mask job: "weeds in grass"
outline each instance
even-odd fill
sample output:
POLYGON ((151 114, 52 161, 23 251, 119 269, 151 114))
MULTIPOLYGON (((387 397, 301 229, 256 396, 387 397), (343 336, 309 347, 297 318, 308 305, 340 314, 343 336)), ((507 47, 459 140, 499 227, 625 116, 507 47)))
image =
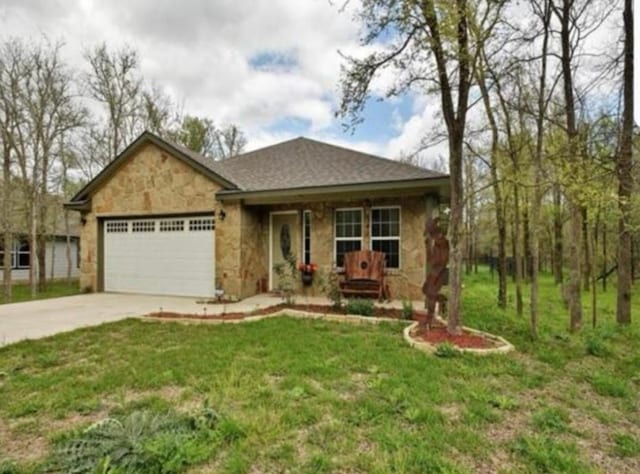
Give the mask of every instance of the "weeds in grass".
POLYGON ((501 410, 511 411, 516 409, 520 406, 518 402, 514 399, 508 396, 504 395, 496 395, 489 400, 490 405, 501 410))
POLYGON ((615 444, 614 449, 615 454, 622 457, 635 457, 640 456, 640 439, 632 436, 626 433, 615 433, 613 439, 615 444))
POLYGON ((606 373, 598 372, 590 377, 590 382, 593 388, 599 395, 622 398, 626 397, 629 392, 626 380, 616 377, 606 373))
POLYGON ((8 460, 0 460, 0 474, 17 474, 20 472, 17 465, 12 461, 8 460))
POLYGON ((439 357, 444 358, 450 358, 458 356, 460 352, 456 347, 456 346, 448 342, 444 342, 437 345, 434 354, 439 357))
POLYGON ((558 433, 567 431, 570 420, 569 414, 567 411, 557 407, 548 407, 550 408, 545 408, 535 413, 532 418, 533 425, 538 429, 544 432, 553 432, 558 433))
POLYGON ((578 450, 575 444, 570 442, 558 441, 546 436, 532 435, 534 436, 522 436, 517 438, 512 444, 512 451, 516 454, 527 464, 533 468, 534 472, 584 473, 591 471, 579 459, 578 450))

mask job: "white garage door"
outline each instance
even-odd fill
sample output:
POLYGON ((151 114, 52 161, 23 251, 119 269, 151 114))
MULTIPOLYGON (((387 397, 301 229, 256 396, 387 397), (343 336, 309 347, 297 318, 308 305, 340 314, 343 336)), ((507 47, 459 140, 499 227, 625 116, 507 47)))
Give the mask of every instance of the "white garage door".
POLYGON ((189 217, 146 219, 107 220, 104 224, 104 291, 193 296, 213 296, 215 288, 215 225, 213 216, 193 216, 189 217))

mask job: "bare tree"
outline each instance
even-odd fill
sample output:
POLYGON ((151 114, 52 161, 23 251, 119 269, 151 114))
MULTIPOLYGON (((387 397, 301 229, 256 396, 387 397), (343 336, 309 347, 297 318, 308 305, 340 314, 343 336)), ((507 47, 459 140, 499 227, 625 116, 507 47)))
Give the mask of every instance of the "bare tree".
POLYGON ((85 75, 85 86, 90 97, 102 104, 106 112, 107 160, 111 160, 133 139, 136 132, 139 128, 137 122, 139 115, 143 83, 139 73, 139 60, 137 51, 127 46, 113 53, 104 43, 85 53, 85 57, 90 66, 90 73, 85 75))
POLYGON ((631 199, 633 183, 632 166, 633 124, 633 108, 634 104, 633 95, 633 43, 634 39, 633 22, 633 9, 631 0, 625 0, 623 17, 624 21, 624 58, 623 91, 624 108, 623 112, 621 146, 617 161, 617 172, 619 184, 618 194, 620 214, 618 244, 618 285, 616 319, 619 324, 630 324, 631 317, 632 252, 630 223, 631 219, 631 199))
POLYGON ((397 82, 387 91, 388 95, 396 95, 418 86, 424 91, 431 91, 434 85, 440 96, 444 121, 446 125, 449 151, 450 193, 450 216, 448 234, 451 244, 448 331, 454 335, 461 332, 461 283, 463 248, 463 215, 464 195, 462 175, 463 149, 469 97, 478 50, 470 40, 470 23, 488 35, 495 23, 502 3, 460 0, 453 2, 441 2, 432 0, 387 2, 383 0, 368 0, 363 2, 360 12, 360 19, 366 31, 363 44, 371 45, 382 36, 391 34, 396 40, 391 47, 373 53, 362 59, 350 57, 342 75, 342 99, 339 114, 350 117, 352 126, 357 124, 368 97, 371 82, 380 71, 391 68, 397 75, 397 82))

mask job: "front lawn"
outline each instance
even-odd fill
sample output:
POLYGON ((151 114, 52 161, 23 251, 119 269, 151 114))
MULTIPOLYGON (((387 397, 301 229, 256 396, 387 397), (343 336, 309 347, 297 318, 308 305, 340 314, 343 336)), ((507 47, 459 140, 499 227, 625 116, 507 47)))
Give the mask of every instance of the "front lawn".
MULTIPOLYGON (((130 320, 77 331, 34 342, 23 342, 0 349, 0 459, 12 460, 17 471, 41 470, 57 443, 105 416, 123 416, 139 409, 193 412, 207 404, 235 424, 233 440, 219 447, 209 460, 192 467, 190 472, 628 472, 640 472, 640 325, 618 330, 613 323, 614 289, 602 298, 599 330, 585 329, 581 335, 571 336, 565 331, 568 319, 550 279, 543 280, 541 339, 535 343, 529 340, 526 320, 494 309, 495 288, 487 271, 465 280, 465 323, 501 335, 516 345, 518 352, 504 356, 436 358, 410 348, 401 337, 402 324, 358 325, 280 318, 239 325, 191 325, 130 320)), ((636 298, 633 317, 640 317, 636 298)))
POLYGON ((0 294, 0 304, 7 303, 15 303, 33 300, 34 299, 43 299, 74 295, 80 293, 79 285, 77 279, 73 279, 69 282, 63 280, 59 280, 48 282, 45 290, 37 293, 36 298, 32 298, 31 295, 30 286, 25 283, 18 283, 13 285, 12 290, 12 299, 10 302, 4 301, 3 297, 0 294))

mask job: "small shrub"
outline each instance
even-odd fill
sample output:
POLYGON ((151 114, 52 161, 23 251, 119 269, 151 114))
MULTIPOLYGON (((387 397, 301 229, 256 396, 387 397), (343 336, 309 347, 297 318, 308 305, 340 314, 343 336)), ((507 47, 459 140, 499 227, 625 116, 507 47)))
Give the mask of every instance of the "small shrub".
POLYGON ((281 296, 284 303, 288 305, 293 305, 295 302, 295 293, 297 288, 298 276, 299 273, 296 267, 296 261, 292 254, 285 259, 285 262, 276 264, 272 267, 278 279, 277 289, 281 296))
POLYGON ((373 301, 369 299, 352 299, 347 302, 346 306, 346 310, 347 314, 351 314, 367 316, 371 316, 374 314, 375 308, 373 301))
POLYGON ((640 456, 640 440, 628 434, 624 433, 615 433, 613 439, 615 444, 614 448, 614 452, 619 456, 624 457, 633 457, 640 456))
POLYGON ((412 320, 413 318, 413 303, 411 300, 407 299, 403 299, 402 304, 402 315, 403 319, 408 320, 412 320))
POLYGON ((443 358, 450 358, 458 356, 460 353, 456 346, 448 342, 445 342, 438 344, 434 353, 437 356, 443 358))
POLYGON ((609 347, 602 339, 596 335, 589 335, 585 342, 585 349, 587 354, 597 357, 606 357, 610 355, 611 351, 609 347))
POLYGON ((339 275, 334 271, 330 270, 326 278, 323 273, 317 279, 317 283, 322 292, 332 303, 332 308, 339 311, 342 307, 342 294, 339 285, 339 275))
POLYGON ((567 431, 570 419, 569 415, 566 411, 556 407, 550 407, 539 411, 533 415, 532 421, 534 426, 539 429, 546 432, 562 432, 567 431))

